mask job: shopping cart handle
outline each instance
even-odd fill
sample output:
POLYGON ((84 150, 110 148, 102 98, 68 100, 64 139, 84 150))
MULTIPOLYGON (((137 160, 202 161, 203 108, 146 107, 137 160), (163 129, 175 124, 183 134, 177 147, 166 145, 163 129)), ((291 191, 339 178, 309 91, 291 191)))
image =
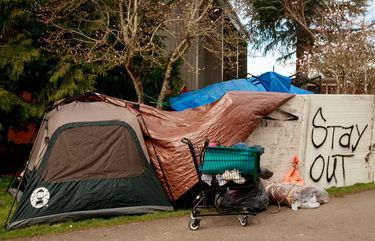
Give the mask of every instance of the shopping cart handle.
POLYGON ((189 139, 185 138, 184 138, 180 140, 182 141, 180 142, 182 142, 188 145, 192 145, 192 143, 189 139))

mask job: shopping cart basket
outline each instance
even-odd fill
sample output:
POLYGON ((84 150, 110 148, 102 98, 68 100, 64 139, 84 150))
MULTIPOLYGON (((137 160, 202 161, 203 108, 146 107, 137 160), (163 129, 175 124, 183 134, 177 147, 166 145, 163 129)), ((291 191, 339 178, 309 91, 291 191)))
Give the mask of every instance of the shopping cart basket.
POLYGON ((244 206, 233 206, 227 207, 221 204, 225 193, 230 190, 243 190, 253 188, 258 179, 259 164, 260 158, 260 151, 255 147, 234 147, 212 146, 207 146, 207 142, 201 147, 194 145, 189 139, 185 138, 180 141, 188 145, 201 186, 201 191, 194 201, 194 205, 190 215, 189 229, 193 230, 197 230, 200 225, 201 217, 206 216, 233 215, 238 215, 238 220, 242 226, 246 226, 248 221, 248 215, 256 215, 255 209, 244 206))

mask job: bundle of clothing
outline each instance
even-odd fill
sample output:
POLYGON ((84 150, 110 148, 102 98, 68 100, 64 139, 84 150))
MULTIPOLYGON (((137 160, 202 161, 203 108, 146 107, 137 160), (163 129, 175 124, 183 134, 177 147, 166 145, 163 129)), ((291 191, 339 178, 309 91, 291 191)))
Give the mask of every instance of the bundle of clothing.
POLYGON ((324 189, 319 187, 309 186, 304 186, 298 185, 294 183, 288 183, 284 182, 282 183, 272 183, 267 185, 265 189, 271 203, 281 205, 285 205, 292 208, 292 210, 297 210, 300 208, 318 208, 322 204, 328 203, 329 199, 328 192, 324 189))

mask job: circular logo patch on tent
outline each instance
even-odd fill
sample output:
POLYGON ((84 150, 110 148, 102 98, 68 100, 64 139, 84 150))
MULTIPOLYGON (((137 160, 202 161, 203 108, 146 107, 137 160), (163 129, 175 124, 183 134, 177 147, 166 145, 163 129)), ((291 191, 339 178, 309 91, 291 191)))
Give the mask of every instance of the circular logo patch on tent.
POLYGON ((31 195, 30 200, 31 205, 35 208, 40 208, 45 206, 48 202, 50 197, 50 193, 49 192, 46 188, 42 187, 38 187, 40 188, 35 189, 31 195))

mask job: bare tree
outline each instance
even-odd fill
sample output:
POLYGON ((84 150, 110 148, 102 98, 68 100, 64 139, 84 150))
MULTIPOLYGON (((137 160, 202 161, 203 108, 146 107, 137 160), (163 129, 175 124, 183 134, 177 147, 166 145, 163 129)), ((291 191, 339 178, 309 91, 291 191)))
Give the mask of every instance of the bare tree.
POLYGON ((373 73, 375 66, 375 60, 374 33, 373 23, 365 22, 365 16, 357 15, 352 15, 349 8, 335 4, 327 6, 323 19, 315 24, 314 35, 315 40, 312 49, 306 53, 302 65, 311 72, 314 71, 328 78, 334 78, 337 86, 336 93, 352 94, 363 93, 374 93, 373 85, 374 87, 375 77, 369 73, 373 73))
POLYGON ((238 43, 240 37, 243 41, 243 34, 235 33, 232 29, 226 27, 227 35, 223 40, 223 23, 228 24, 229 11, 234 11, 229 4, 224 5, 212 0, 175 0, 165 1, 131 0, 47 0, 48 4, 45 7, 44 21, 51 26, 50 32, 46 40, 50 50, 69 56, 77 62, 98 63, 104 70, 119 66, 124 67, 132 81, 138 97, 138 102, 143 102, 143 88, 141 80, 142 72, 137 71, 137 59, 144 59, 153 65, 164 69, 163 82, 158 100, 159 109, 169 90, 170 80, 173 67, 177 62, 181 60, 192 45, 198 43, 215 53, 224 52, 217 45, 223 41, 227 41, 226 47, 238 43), (163 37, 174 39, 176 44, 166 48, 161 44, 163 37), (176 27, 180 30, 175 32, 176 27))
POLYGON ((107 0, 51 0, 45 5, 44 20, 51 28, 46 41, 50 50, 69 56, 77 62, 85 62, 90 63, 97 62, 104 70, 112 68, 116 66, 121 66, 125 68, 128 75, 132 80, 139 102, 143 102, 143 88, 139 74, 134 67, 134 58, 144 56, 151 58, 156 56, 155 52, 158 48, 155 39, 159 30, 164 23, 165 13, 169 6, 161 1, 133 0, 119 0, 115 1, 107 0))
POLYGON ((179 1, 174 5, 174 9, 170 13, 169 17, 164 30, 168 37, 174 39, 175 47, 171 47, 170 51, 166 51, 167 61, 165 72, 163 78, 163 84, 158 99, 158 106, 160 109, 160 105, 164 100, 169 90, 170 78, 174 64, 181 60, 193 43, 195 41, 207 31, 202 31, 200 30, 207 27, 202 24, 206 19, 213 7, 212 1, 196 0, 190 1, 179 1))
MULTIPOLYGON (((236 15, 234 6, 223 1, 205 0, 195 0, 187 1, 185 0, 176 1, 169 16, 168 16, 164 30, 168 37, 172 39, 175 47, 167 49, 167 62, 163 79, 163 84, 158 99, 158 103, 163 102, 169 90, 170 77, 173 66, 177 61, 184 60, 184 56, 193 44, 199 44, 214 55, 219 58, 224 54, 229 61, 229 65, 233 64, 237 60, 233 57, 237 54, 236 49, 239 44, 245 40, 246 36, 241 28, 235 28, 234 24, 239 24, 233 22, 239 19, 233 19, 236 15)), ((200 71, 196 69, 195 71, 200 71)))

